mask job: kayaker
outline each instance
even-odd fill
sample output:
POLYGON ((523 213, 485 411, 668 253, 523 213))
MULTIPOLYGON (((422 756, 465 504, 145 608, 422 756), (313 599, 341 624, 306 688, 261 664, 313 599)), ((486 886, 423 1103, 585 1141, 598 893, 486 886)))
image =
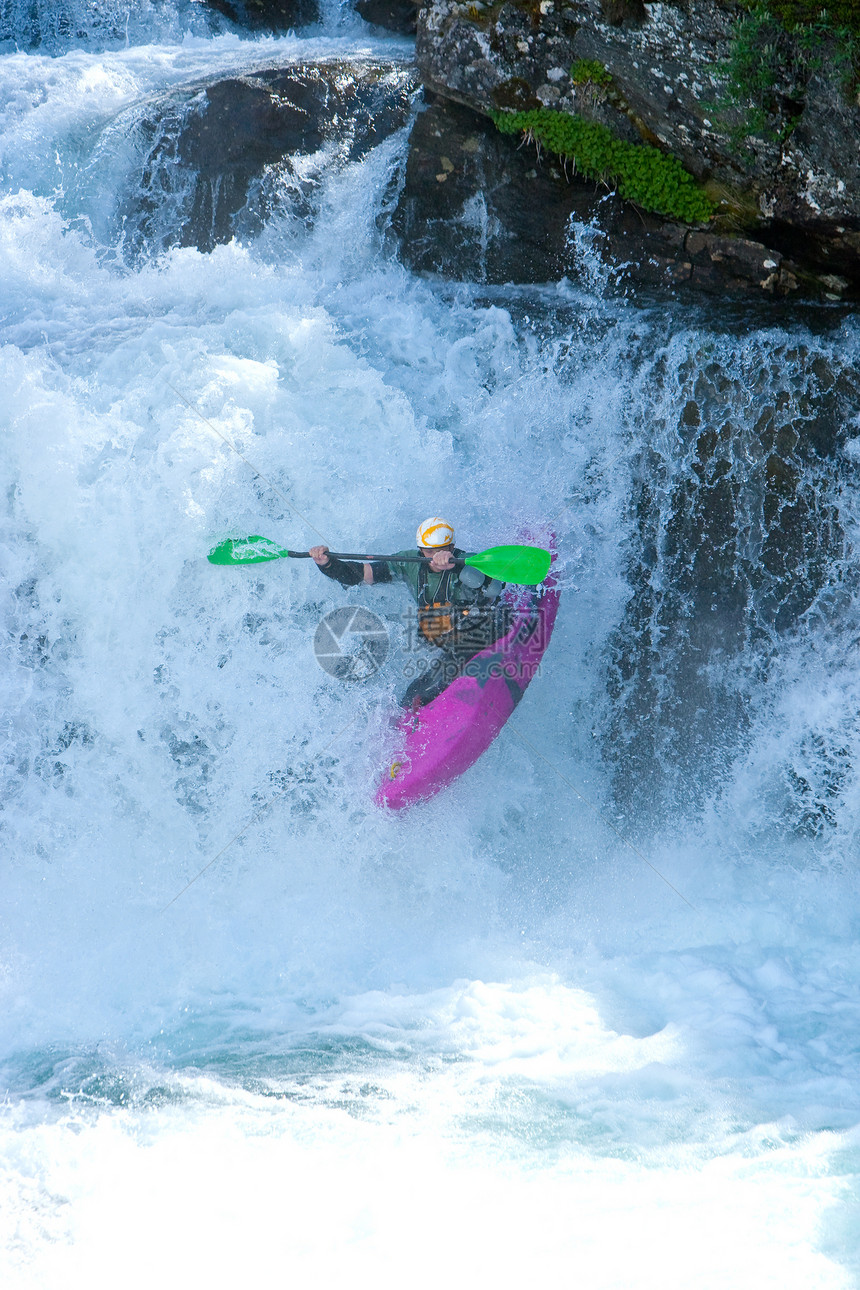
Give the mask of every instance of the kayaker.
POLYGON ((382 584, 397 580, 406 582, 418 606, 418 626, 423 638, 440 651, 440 656, 410 684, 403 698, 404 706, 414 709, 431 701, 464 670, 468 661, 506 632, 507 607, 497 602, 504 584, 461 562, 466 553, 455 546, 453 525, 436 515, 419 525, 416 535, 417 549, 399 550, 390 562, 358 563, 339 560, 331 556, 326 545, 310 548, 310 554, 323 573, 346 587, 364 584, 382 584), (398 563, 397 556, 424 556, 425 563, 398 563))

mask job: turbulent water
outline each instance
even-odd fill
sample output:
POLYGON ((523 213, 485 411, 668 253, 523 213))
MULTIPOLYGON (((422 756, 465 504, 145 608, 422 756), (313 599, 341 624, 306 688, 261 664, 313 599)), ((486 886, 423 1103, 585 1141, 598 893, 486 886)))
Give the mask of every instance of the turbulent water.
POLYGON ((592 259, 588 229, 572 229, 569 280, 523 290, 417 279, 401 268, 388 226, 405 160, 414 83, 408 43, 382 39, 346 12, 303 34, 250 40, 194 5, 5 5, 0 66, 0 344, 3 598, 0 1009, 0 1277, 10 1287, 284 1283, 489 1286, 844 1288, 860 1271, 860 1018, 857 877, 860 787, 858 323, 841 308, 763 313, 625 293, 592 259), (360 594, 391 626, 392 652, 366 684, 338 683, 313 658, 314 629, 326 610, 356 600, 298 561, 227 571, 205 561, 225 534, 262 533, 292 547, 400 548, 429 513, 449 516, 469 549, 555 531, 564 593, 553 645, 511 725, 475 768, 436 800, 399 817, 371 805, 391 739, 389 717, 413 660, 403 595, 391 586, 360 594), (316 66, 341 95, 370 86, 338 132, 225 188, 187 142, 210 87, 316 66), (357 120, 386 100, 388 127, 371 138, 357 120))

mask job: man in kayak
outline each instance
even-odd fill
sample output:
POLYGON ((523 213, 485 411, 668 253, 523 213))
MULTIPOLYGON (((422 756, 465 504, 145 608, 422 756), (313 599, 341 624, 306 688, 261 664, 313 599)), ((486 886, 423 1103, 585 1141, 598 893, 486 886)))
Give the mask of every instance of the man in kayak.
POLYGON ((358 563, 342 561, 331 556, 326 546, 311 547, 310 554, 323 573, 346 587, 361 584, 380 584, 398 580, 406 583, 418 605, 418 625, 423 637, 440 651, 440 655, 408 688, 403 698, 403 705, 414 710, 438 696, 446 686, 464 671, 470 659, 504 635, 509 615, 506 606, 497 603, 504 584, 461 562, 466 553, 455 546, 453 526, 439 516, 424 521, 416 530, 417 549, 399 550, 390 562, 358 563), (424 556, 423 563, 398 563, 397 556, 424 556))

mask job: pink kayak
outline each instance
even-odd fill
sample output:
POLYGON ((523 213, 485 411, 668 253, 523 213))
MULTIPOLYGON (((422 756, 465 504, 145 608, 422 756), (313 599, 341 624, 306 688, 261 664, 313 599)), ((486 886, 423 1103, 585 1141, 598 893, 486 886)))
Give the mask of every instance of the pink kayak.
POLYGON ((405 712, 397 726, 399 738, 391 763, 376 795, 376 804, 401 810, 435 795, 475 763, 498 735, 536 673, 551 636, 560 598, 552 571, 539 588, 510 588, 504 598, 515 614, 509 631, 467 663, 467 673, 456 678, 440 695, 415 714, 405 712))

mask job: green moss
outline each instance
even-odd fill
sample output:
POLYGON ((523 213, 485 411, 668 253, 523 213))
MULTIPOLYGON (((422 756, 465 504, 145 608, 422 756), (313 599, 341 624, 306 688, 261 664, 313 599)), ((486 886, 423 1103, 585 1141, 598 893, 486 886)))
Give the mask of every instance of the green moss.
POLYGON ((745 7, 753 10, 764 9, 788 31, 801 27, 823 23, 833 29, 845 28, 860 36, 860 5, 857 0, 779 0, 743 0, 745 7))
POLYGON ((570 68, 570 75, 573 82, 578 85, 591 84, 599 86, 609 86, 612 81, 612 75, 598 60, 577 59, 570 68))
POLYGON ((564 112, 542 108, 523 112, 496 112, 491 116, 502 133, 521 133, 549 151, 573 161, 576 170, 586 178, 610 183, 622 197, 650 211, 691 223, 705 222, 715 212, 715 205, 694 178, 686 171, 678 160, 649 145, 633 144, 620 140, 605 126, 564 112))
POLYGON ((740 117, 728 130, 736 145, 742 145, 752 135, 780 144, 789 137, 803 112, 809 79, 825 66, 841 82, 844 93, 853 94, 860 72, 860 6, 856 0, 837 0, 826 5, 812 0, 744 0, 748 13, 735 22, 729 59, 720 69, 726 88, 716 111, 725 116, 728 109, 740 110, 740 117))
POLYGON ((490 94, 495 107, 504 111, 524 111, 539 107, 539 102, 530 84, 522 78, 514 77, 498 85, 490 94))

